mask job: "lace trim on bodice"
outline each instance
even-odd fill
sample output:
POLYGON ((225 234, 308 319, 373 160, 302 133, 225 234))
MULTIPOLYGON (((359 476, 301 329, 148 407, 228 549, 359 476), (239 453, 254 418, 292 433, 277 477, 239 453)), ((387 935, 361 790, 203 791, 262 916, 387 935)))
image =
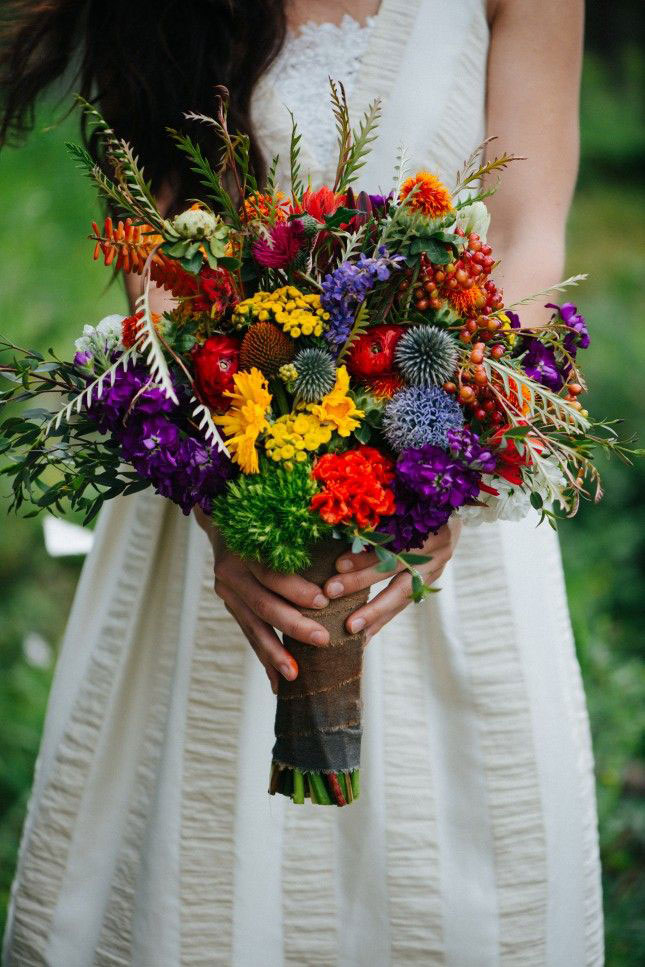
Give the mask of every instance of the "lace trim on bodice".
POLYGON ((274 88, 280 101, 292 111, 303 139, 313 157, 324 168, 335 155, 337 135, 333 115, 328 101, 329 77, 343 83, 349 100, 351 98, 365 52, 377 18, 372 16, 362 25, 349 14, 344 14, 341 24, 306 22, 298 30, 289 33, 282 49, 267 74, 267 79, 274 88))

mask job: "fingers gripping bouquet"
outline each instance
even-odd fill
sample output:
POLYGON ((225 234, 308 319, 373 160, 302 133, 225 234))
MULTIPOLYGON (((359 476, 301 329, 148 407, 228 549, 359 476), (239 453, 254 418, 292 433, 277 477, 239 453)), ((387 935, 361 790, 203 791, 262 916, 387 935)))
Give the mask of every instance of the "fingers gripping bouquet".
MULTIPOLYGON (((353 188, 375 133, 380 105, 375 102, 352 131, 343 88, 331 83, 331 96, 339 138, 339 161, 333 186, 306 187, 299 165, 299 134, 294 123, 290 154, 291 184, 288 196, 275 186, 276 158, 262 187, 250 171, 248 139, 227 130, 225 91, 218 98, 216 118, 186 117, 215 127, 223 147, 214 165, 188 135, 169 132, 204 185, 204 197, 172 219, 161 216, 132 148, 118 137, 89 103, 83 107, 101 139, 109 176, 80 147, 69 147, 120 219, 93 226, 94 257, 143 277, 143 293, 131 317, 112 316, 84 329, 70 362, 3 344, 10 357, 0 370, 9 382, 2 403, 41 399, 41 405, 4 419, 1 444, 15 508, 80 509, 89 522, 105 500, 150 486, 189 513, 196 505, 211 516, 230 550, 279 572, 300 572, 320 584, 333 573, 335 558, 345 549, 375 548, 384 575, 402 566, 411 574, 411 597, 417 602, 430 592, 417 570, 425 540, 457 514, 474 519, 518 518, 534 507, 552 521, 554 504, 570 515, 591 484, 599 497, 598 473, 590 457, 595 446, 628 454, 609 424, 593 422, 580 400, 585 385, 576 356, 590 343, 584 320, 571 303, 551 304, 551 321, 540 330, 521 329, 516 307, 506 307, 492 277, 496 261, 486 239, 489 217, 483 200, 495 189, 480 182, 515 159, 505 154, 480 166, 478 149, 449 189, 428 171, 406 178, 401 158, 390 194, 374 195, 353 188), (151 282, 173 294, 174 306, 159 317, 150 309, 151 282)), ((295 682, 280 681, 270 788, 300 802, 343 805, 358 797, 361 726, 360 686, 363 637, 346 633, 345 619, 368 595, 362 591, 315 613, 331 633, 329 647, 316 648, 285 640, 300 669, 295 682)), ((563 290, 582 276, 553 286, 563 290)))

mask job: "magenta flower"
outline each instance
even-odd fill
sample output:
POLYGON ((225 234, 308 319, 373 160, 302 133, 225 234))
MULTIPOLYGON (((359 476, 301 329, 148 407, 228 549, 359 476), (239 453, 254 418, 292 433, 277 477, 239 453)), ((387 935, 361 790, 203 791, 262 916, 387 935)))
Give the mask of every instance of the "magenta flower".
POLYGON ((277 269, 284 268, 294 259, 303 246, 305 234, 301 221, 297 219, 291 221, 278 223, 271 229, 268 239, 264 238, 255 242, 252 249, 255 260, 264 267, 277 269))

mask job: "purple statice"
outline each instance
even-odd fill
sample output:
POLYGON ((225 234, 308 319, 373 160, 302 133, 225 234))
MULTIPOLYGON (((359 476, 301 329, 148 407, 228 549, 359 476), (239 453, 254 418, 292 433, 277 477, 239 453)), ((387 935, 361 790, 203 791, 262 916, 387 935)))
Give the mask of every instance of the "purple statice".
POLYGON ((426 387, 417 386, 405 388, 394 395, 385 408, 383 423, 383 430, 388 441, 396 451, 418 447, 429 444, 446 447, 448 431, 462 428, 464 423, 463 410, 454 397, 445 392, 442 388, 436 386, 426 387))
MULTIPOLYGON (((408 448, 401 453, 396 463, 394 487, 396 509, 393 516, 384 520, 380 527, 381 531, 394 535, 390 545, 394 551, 422 547, 430 533, 435 532, 447 522, 455 509, 476 499, 479 493, 481 474, 452 453, 432 444, 427 444, 419 448, 408 448)), ((488 465, 490 459, 473 434, 472 438, 453 437, 452 441, 472 457, 475 462, 482 461, 488 465)))
POLYGON ((393 268, 397 268, 402 260, 400 256, 389 256, 386 249, 383 245, 378 251, 379 257, 373 258, 361 253, 357 263, 343 262, 332 272, 327 274, 323 280, 321 302, 324 309, 330 313, 330 322, 325 337, 335 353, 338 353, 347 339, 353 324, 357 309, 377 282, 385 281, 389 278, 393 268))

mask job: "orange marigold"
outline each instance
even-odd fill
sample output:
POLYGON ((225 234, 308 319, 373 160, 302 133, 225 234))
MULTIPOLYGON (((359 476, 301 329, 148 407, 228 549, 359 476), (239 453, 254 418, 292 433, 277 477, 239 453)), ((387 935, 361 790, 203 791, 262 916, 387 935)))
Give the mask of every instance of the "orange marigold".
POLYGON ((362 446, 339 454, 326 454, 318 460, 311 474, 324 488, 312 498, 310 509, 318 512, 324 521, 333 526, 343 523, 348 524, 353 522, 363 529, 373 529, 379 524, 381 517, 393 514, 395 509, 394 493, 388 485, 394 478, 392 461, 373 447, 362 446))
POLYGON ((259 217, 263 219, 270 220, 273 218, 276 222, 286 221, 287 213, 284 207, 288 204, 288 200, 282 192, 278 191, 273 195, 262 193, 256 193, 249 196, 244 202, 244 209, 248 218, 255 219, 259 217))
POLYGON ((438 217, 447 214, 453 210, 451 194, 442 182, 433 173, 422 171, 406 180, 401 188, 400 197, 402 202, 415 189, 414 194, 407 206, 412 210, 421 213, 429 217, 438 217))
POLYGON ((455 310, 461 315, 466 317, 470 316, 477 315, 485 305, 486 301, 485 295, 479 286, 475 285, 468 289, 457 288, 453 290, 448 290, 448 298, 455 310))

